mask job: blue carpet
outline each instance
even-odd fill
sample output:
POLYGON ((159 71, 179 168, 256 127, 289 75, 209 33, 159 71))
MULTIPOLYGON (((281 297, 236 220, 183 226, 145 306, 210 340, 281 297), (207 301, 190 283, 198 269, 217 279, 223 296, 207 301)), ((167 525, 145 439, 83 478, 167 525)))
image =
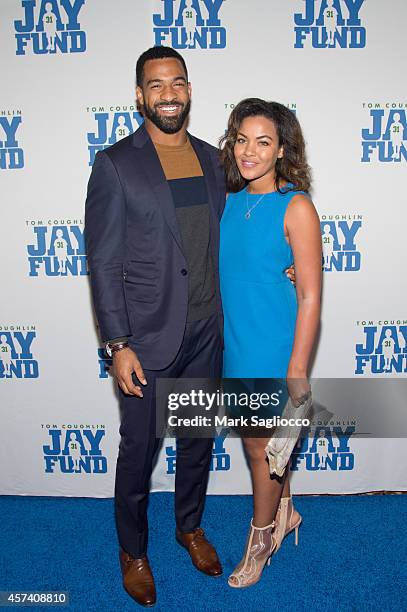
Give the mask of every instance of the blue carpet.
MULTIPOLYGON (((149 556, 156 580, 158 603, 154 609, 170 612, 181 611, 227 612, 237 610, 290 612, 407 610, 407 570, 406 547, 407 498, 403 495, 310 497, 296 497, 295 504, 305 520, 300 529, 299 547, 294 546, 294 535, 290 534, 257 585, 249 589, 237 590, 227 587, 226 578, 241 557, 251 514, 251 498, 247 496, 208 496, 203 526, 210 540, 216 545, 226 573, 220 578, 210 578, 200 574, 193 567, 186 552, 174 542, 173 495, 168 493, 151 494, 149 513, 151 526, 149 556)), ((60 498, 2 497, 0 501, 1 525, 0 590, 64 590, 70 592, 70 607, 54 608, 68 611, 111 612, 140 609, 122 589, 117 556, 117 547, 112 500, 60 498)), ((40 605, 34 610, 52 610, 40 605)))

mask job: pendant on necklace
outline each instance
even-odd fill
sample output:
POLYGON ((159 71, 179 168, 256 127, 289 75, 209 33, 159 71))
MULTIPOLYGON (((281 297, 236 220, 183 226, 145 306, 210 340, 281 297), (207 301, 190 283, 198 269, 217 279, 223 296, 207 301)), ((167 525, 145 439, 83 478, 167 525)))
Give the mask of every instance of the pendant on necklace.
POLYGON ((246 212, 245 216, 246 220, 249 220, 251 215, 250 216, 250 211, 246 212))

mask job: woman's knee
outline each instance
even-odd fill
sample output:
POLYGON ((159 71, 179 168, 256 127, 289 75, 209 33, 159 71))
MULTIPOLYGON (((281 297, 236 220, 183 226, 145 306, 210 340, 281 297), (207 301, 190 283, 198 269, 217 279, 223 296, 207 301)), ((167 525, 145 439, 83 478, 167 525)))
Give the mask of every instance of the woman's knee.
POLYGON ((244 445, 246 453, 250 462, 258 462, 266 460, 265 446, 263 441, 255 438, 248 438, 243 440, 244 445))

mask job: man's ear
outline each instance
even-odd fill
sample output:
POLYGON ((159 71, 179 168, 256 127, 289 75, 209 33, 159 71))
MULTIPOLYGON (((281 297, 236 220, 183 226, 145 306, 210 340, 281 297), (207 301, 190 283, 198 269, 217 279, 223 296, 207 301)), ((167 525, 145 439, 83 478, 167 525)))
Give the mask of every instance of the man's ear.
POLYGON ((139 106, 140 106, 144 105, 144 98, 142 90, 140 86, 137 86, 136 89, 136 99, 139 106))
POLYGON ((190 82, 189 81, 187 85, 188 89, 189 96, 191 99, 192 93, 192 86, 190 82))

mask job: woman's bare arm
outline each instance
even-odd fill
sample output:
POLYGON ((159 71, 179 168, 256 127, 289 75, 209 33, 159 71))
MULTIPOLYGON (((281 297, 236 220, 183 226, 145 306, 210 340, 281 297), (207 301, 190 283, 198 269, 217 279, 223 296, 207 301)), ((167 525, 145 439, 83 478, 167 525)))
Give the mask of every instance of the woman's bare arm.
POLYGON ((304 378, 308 375, 309 362, 319 325, 320 315, 322 272, 321 266, 322 250, 319 218, 314 206, 310 199, 300 194, 293 197, 287 209, 285 220, 285 230, 294 255, 294 264, 296 272, 296 287, 298 306, 294 343, 287 374, 287 378, 304 378))

